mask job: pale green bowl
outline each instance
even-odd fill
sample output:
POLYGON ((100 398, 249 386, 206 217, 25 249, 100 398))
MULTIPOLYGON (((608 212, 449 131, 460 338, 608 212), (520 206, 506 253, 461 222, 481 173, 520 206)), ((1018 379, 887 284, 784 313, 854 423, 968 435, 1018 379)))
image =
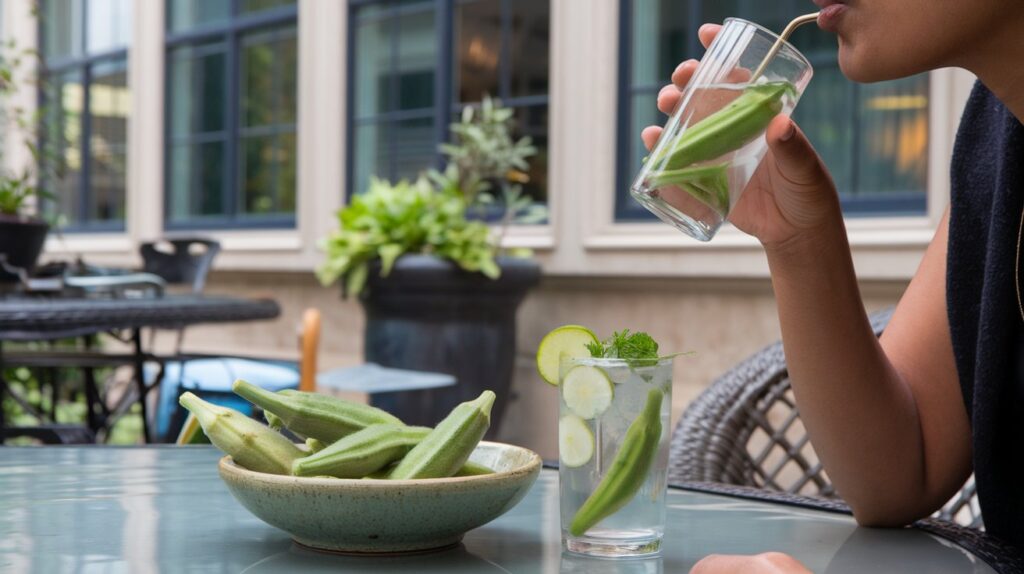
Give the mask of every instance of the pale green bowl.
POLYGON ((340 479, 295 477, 254 472, 236 465, 228 455, 219 460, 219 473, 236 499, 262 521, 288 532, 298 544, 322 550, 349 553, 387 553, 420 551, 449 547, 458 543, 466 532, 490 522, 512 508, 523 498, 538 476, 541 466, 541 456, 525 448, 495 442, 481 442, 469 459, 496 470, 494 474, 438 479, 403 480, 340 479))

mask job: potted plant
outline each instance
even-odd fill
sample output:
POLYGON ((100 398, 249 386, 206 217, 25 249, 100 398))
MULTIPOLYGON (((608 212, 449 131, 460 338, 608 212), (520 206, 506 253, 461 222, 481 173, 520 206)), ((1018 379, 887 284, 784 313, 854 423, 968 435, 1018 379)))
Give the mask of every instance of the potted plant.
POLYGON ((456 405, 490 388, 500 396, 492 413, 491 437, 497 432, 509 396, 515 356, 516 311, 529 289, 539 283, 540 267, 525 250, 505 250, 503 243, 510 222, 531 222, 546 217, 546 212, 521 194, 529 157, 537 152, 527 137, 514 141, 511 135, 512 111, 487 98, 478 108, 468 106, 451 129, 455 141, 440 148, 449 161, 444 172, 430 171, 416 181, 391 183, 374 178, 367 192, 353 196, 350 204, 339 211, 339 228, 323 241, 327 256, 317 275, 326 286, 340 279, 347 294, 358 296, 366 314, 364 355, 367 361, 390 367, 453 374, 458 384, 442 389, 372 395, 372 403, 398 415, 409 424, 434 424, 456 405), (496 215, 500 220, 496 231, 485 223, 486 215, 496 215))
MULTIPOLYGON (((0 168, 0 252, 7 266, 0 265, 0 281, 18 281, 18 275, 7 270, 24 269, 28 274, 32 271, 44 245, 50 225, 37 215, 37 199, 46 196, 35 184, 35 177, 31 168, 25 168, 19 173, 14 173, 5 168, 0 168)), ((33 136, 40 111, 30 114, 12 102, 12 97, 17 89, 16 74, 27 52, 18 52, 11 41, 0 48, 0 111, 7 135, 29 136, 22 138, 37 165, 41 162, 44 151, 37 145, 33 136)))

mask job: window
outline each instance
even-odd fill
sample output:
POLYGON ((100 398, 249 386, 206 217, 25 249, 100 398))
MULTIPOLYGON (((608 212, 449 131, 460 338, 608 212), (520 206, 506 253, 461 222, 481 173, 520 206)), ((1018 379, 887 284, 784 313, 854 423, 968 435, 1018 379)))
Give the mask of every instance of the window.
POLYGON ((166 206, 167 228, 290 227, 295 222, 297 74, 298 60, 296 30, 297 10, 295 0, 167 0, 166 206))
POLYGON ((53 196, 47 207, 48 211, 64 220, 68 231, 120 230, 124 228, 127 127, 130 109, 130 98, 127 79, 127 47, 131 40, 132 5, 130 0, 45 0, 41 7, 40 27, 43 80, 40 95, 46 168, 40 185, 53 196))
MULTIPOLYGON (((793 115, 832 171, 846 214, 899 215, 924 213, 927 181, 928 104, 929 84, 927 73, 902 80, 866 85, 856 84, 843 77, 838 67, 835 37, 809 25, 797 30, 790 40, 812 63, 815 75, 793 115)), ((616 220, 648 220, 649 214, 629 197, 628 188, 646 152, 638 135, 645 125, 664 124, 665 118, 654 106, 658 90, 668 82, 671 72, 680 61, 704 54, 695 31, 703 22, 720 22, 730 16, 740 16, 779 32, 794 17, 810 10, 805 0, 766 2, 751 0, 622 0, 619 118, 619 151, 616 220)))
POLYGON ((372 175, 389 179, 413 178, 423 170, 441 163, 437 145, 448 139, 448 126, 463 105, 479 102, 485 94, 500 98, 504 105, 515 109, 516 137, 530 136, 539 150, 531 159, 530 181, 523 190, 540 203, 547 198, 548 92, 550 0, 351 0, 349 110, 351 131, 349 139, 349 193, 365 190, 372 175))

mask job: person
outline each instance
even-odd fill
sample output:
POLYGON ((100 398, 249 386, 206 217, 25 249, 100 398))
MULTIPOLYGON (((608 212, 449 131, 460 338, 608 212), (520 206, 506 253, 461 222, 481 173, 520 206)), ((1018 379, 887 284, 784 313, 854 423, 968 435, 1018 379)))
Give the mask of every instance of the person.
MULTIPOLYGON (((874 336, 861 300, 837 192, 826 167, 800 129, 787 116, 776 117, 767 128, 768 153, 729 217, 734 226, 760 240, 768 259, 791 382, 802 417, 815 449, 859 525, 881 527, 903 526, 938 510, 963 484, 973 470, 987 532, 1011 545, 1024 549, 1024 494, 1023 422, 1024 418, 1024 312, 1019 293, 1019 236, 1024 224, 1024 70, 1018 58, 1024 51, 1024 3, 1013 0, 814 0, 821 9, 817 25, 838 35, 838 60, 845 77, 858 82, 889 80, 948 66, 962 67, 978 77, 961 121, 951 165, 951 202, 881 339, 874 336)), ((692 572, 805 572, 803 565, 788 556, 772 553, 755 556, 710 556, 697 563, 692 572)), ((698 62, 682 62, 658 97, 658 109, 670 113, 698 62)), ((641 135, 649 150, 657 141, 661 127, 646 127, 641 135)), ((721 27, 708 24, 698 30, 706 47, 721 27)))

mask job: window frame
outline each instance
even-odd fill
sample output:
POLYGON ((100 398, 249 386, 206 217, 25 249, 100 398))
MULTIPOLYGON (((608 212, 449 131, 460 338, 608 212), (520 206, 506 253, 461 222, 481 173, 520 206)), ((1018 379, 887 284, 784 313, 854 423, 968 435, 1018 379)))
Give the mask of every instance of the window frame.
MULTIPOLYGON (((435 148, 433 168, 444 169, 444 157, 436 148, 450 139, 450 124, 467 104, 454 101, 454 80, 456 76, 454 57, 456 3, 460 0, 432 0, 438 42, 433 107, 414 110, 394 110, 362 117, 357 117, 355 100, 356 46, 356 27, 365 20, 356 18, 356 10, 367 6, 387 4, 393 0, 348 0, 346 41, 345 150, 345 176, 343 195, 347 202, 355 192, 355 133, 357 128, 367 125, 386 125, 403 120, 427 118, 426 109, 432 109, 435 135, 434 144, 435 148)), ((491 96, 500 99, 504 106, 516 111, 534 107, 547 106, 549 116, 548 125, 549 143, 552 124, 550 116, 552 87, 550 81, 546 95, 509 97, 511 76, 510 59, 511 17, 513 0, 496 0, 500 2, 501 36, 498 73, 499 93, 491 96)), ((396 3, 383 11, 379 18, 392 19, 403 14, 426 11, 419 7, 404 7, 396 3)), ((390 65, 393 71, 397 60, 397 45, 400 34, 394 34, 391 47, 393 56, 390 65)), ((554 5, 549 14, 549 27, 553 21, 554 5)), ((549 51, 549 63, 553 63, 552 55, 549 51)), ((550 187, 547 204, 551 204, 550 187)), ((392 90, 393 97, 397 97, 397 90, 392 90)))
MULTIPOLYGON (((655 95, 664 84, 653 88, 649 86, 636 86, 632 84, 633 60, 633 9, 636 0, 619 0, 618 72, 617 76, 615 176, 616 188, 613 211, 614 222, 622 224, 654 223, 658 221, 653 215, 645 212, 637 216, 635 210, 627 211, 624 206, 629 199, 627 192, 635 174, 631 169, 629 141, 637 136, 631 132, 631 108, 635 95, 653 90, 655 95)), ((883 196, 840 194, 840 203, 844 216, 848 218, 893 218, 926 216, 929 212, 929 183, 926 179, 924 193, 888 193, 883 196)), ((690 19, 696 21, 700 19, 701 10, 696 0, 686 0, 690 19)), ((692 53, 703 52, 695 33, 687 39, 687 49, 692 53)), ((862 89, 859 83, 849 82, 847 88, 853 97, 862 89)), ((854 142, 858 140, 863 132, 858 122, 854 121, 854 142)), ((853 147, 853 158, 857 157, 860 148, 855 143, 853 147)), ((850 113, 859 115, 859 109, 854 106, 850 113)), ((925 153, 930 163, 932 156, 929 149, 925 153)), ((816 59, 812 53, 809 58, 813 63, 816 59)))
MULTIPOLYGON (((130 215, 128 207, 128 187, 129 177, 126 170, 124 181, 124 215, 120 220, 100 221, 89 217, 93 191, 90 184, 92 167, 90 148, 92 132, 91 91, 94 68, 106 64, 123 62, 129 91, 131 89, 129 51, 134 40, 126 46, 92 53, 87 53, 88 39, 88 3, 83 8, 81 21, 79 22, 82 46, 80 54, 49 59, 45 54, 46 36, 44 17, 36 18, 36 28, 42 83, 37 89, 36 102, 40 110, 49 104, 46 95, 46 83, 53 77, 76 71, 80 73, 82 92, 82 112, 78 150, 82 162, 78 177, 75 207, 80 218, 69 219, 67 224, 61 227, 61 232, 72 234, 102 232, 118 233, 126 231, 130 215)), ((44 147, 48 145, 46 137, 46 114, 38 119, 38 140, 44 147)), ((44 204, 53 205, 55 200, 45 200, 44 204)), ((46 12, 41 5, 39 10, 40 16, 46 12)), ((44 190, 46 178, 42 177, 44 190)), ((129 153, 126 147, 125 157, 129 153)))
MULTIPOLYGON (((292 214, 254 215, 243 214, 239 208, 241 176, 240 149, 243 132, 247 129, 241 126, 241 62, 242 40, 244 36, 261 31, 279 30, 290 25, 295 27, 296 42, 298 47, 298 16, 299 4, 280 6, 249 14, 241 13, 241 0, 231 0, 231 16, 226 21, 199 25, 183 31, 171 31, 168 17, 173 0, 165 0, 163 8, 166 20, 164 35, 164 90, 162 154, 163 164, 163 228, 170 231, 250 229, 296 229, 298 222, 299 185, 295 186, 296 208, 292 214), (183 141, 201 140, 203 136, 192 135, 175 137, 172 133, 172 51, 185 46, 193 46, 211 41, 223 41, 226 47, 227 90, 225 98, 226 103, 225 134, 225 182, 222 199, 225 209, 221 215, 205 217, 191 216, 183 220, 172 220, 171 187, 171 150, 174 144, 183 141)), ((297 156, 299 123, 296 109, 295 135, 297 156)), ((273 126, 273 132, 277 133, 281 126, 273 126)), ((296 93, 296 106, 301 104, 296 93)))

